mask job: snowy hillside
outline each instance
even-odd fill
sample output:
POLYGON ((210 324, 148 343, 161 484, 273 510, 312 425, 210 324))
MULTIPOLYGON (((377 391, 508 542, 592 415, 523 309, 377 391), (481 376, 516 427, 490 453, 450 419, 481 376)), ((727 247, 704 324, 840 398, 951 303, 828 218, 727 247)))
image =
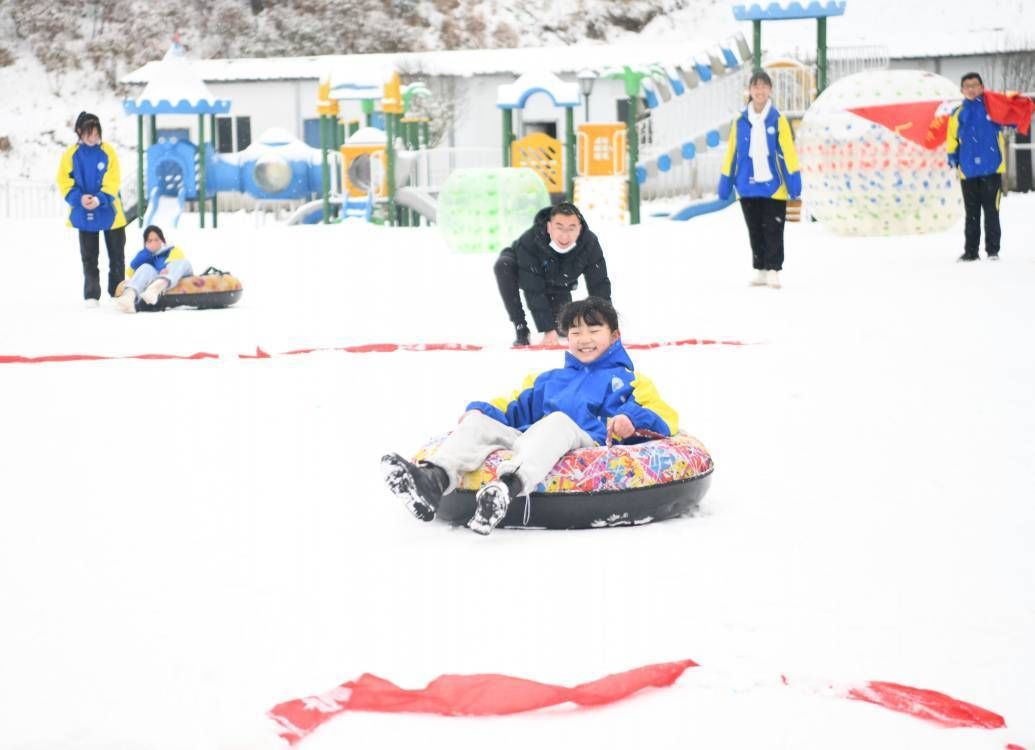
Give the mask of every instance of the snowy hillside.
POLYGON ((715 480, 698 516, 651 526, 583 532, 498 532, 489 538, 413 519, 381 486, 377 459, 389 449, 410 453, 451 426, 468 399, 510 392, 527 371, 556 365, 559 352, 513 351, 487 256, 451 254, 434 229, 256 225, 252 215, 222 215, 219 231, 185 228, 172 235, 196 265, 228 268, 245 281, 245 296, 235 309, 126 316, 109 307, 82 309, 74 233, 51 221, 4 224, 6 284, 0 303, 0 355, 221 355, 215 359, 0 363, 5 498, 0 516, 0 665, 0 746, 14 750, 237 750, 275 747, 263 714, 280 701, 321 692, 367 671, 413 688, 442 673, 496 672, 569 685, 652 662, 689 658, 701 663, 672 685, 609 707, 476 719, 349 713, 331 721, 298 748, 480 747, 711 748, 1035 748, 1035 575, 1030 467, 1035 448, 1035 358, 1029 345, 1035 280, 1035 199, 1011 194, 1003 201, 1003 261, 956 264, 963 228, 920 238, 842 239, 813 224, 790 225, 784 289, 749 288, 748 240, 736 208, 683 223, 659 221, 601 232, 627 343, 700 338, 737 339, 746 346, 683 346, 631 353, 716 459, 715 480), (1003 715, 1005 729, 946 729, 913 717, 833 696, 830 686, 886 680, 939 691, 1003 715), (354 354, 332 348, 370 342, 482 344, 483 351, 354 354))

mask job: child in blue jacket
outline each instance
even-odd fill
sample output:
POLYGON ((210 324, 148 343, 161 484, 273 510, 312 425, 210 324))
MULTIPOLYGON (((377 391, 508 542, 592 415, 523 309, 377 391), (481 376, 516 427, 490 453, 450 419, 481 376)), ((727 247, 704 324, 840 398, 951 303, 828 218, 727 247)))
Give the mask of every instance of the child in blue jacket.
POLYGON ((757 71, 750 77, 749 88, 750 102, 732 124, 717 192, 720 199, 727 200, 736 188, 749 235, 755 274, 751 282, 754 286, 767 285, 772 288, 781 287, 780 276, 784 260, 784 233, 787 199, 797 200, 801 192, 801 178, 789 122, 771 103, 772 81, 764 71, 757 71))
POLYGON ((57 185, 60 193, 69 206, 69 224, 79 230, 79 243, 84 279, 84 301, 89 308, 99 305, 101 290, 98 264, 99 250, 99 234, 103 231, 108 257, 108 293, 113 298, 119 283, 124 279, 125 218, 119 194, 121 178, 118 157, 113 147, 102 141, 102 129, 98 116, 84 111, 80 113, 75 124, 77 143, 66 150, 61 159, 57 175, 57 185))
POLYGON ((999 210, 1003 174, 1006 166, 1005 149, 1002 126, 992 121, 985 107, 983 82, 979 73, 971 72, 961 76, 961 91, 965 101, 950 114, 946 137, 947 158, 949 166, 958 169, 965 210, 965 248, 958 261, 978 261, 982 212, 985 220, 985 250, 989 260, 997 260, 999 256, 1001 233, 999 210))
POLYGON ((127 281, 116 303, 123 312, 132 313, 136 312, 136 303, 138 299, 150 305, 156 304, 158 298, 170 288, 176 286, 182 278, 193 273, 191 265, 178 246, 167 244, 162 230, 158 226, 150 225, 144 229, 144 248, 137 253, 126 272, 127 281))
POLYGON ((493 450, 510 449, 513 457, 498 466, 498 480, 484 485, 477 494, 475 516, 467 523, 469 529, 486 536, 501 522, 513 497, 531 493, 566 452, 605 443, 609 432, 617 440, 629 439, 639 429, 670 436, 677 432, 677 413, 660 398, 652 382, 636 371, 620 340, 617 312, 606 299, 591 297, 565 305, 557 323, 569 340, 564 367, 526 378, 522 388, 509 398, 471 402, 457 427, 439 447, 432 462, 414 464, 393 453, 381 458, 388 490, 402 499, 413 514, 425 522, 434 518, 441 497, 454 489, 461 474, 478 469, 493 450))

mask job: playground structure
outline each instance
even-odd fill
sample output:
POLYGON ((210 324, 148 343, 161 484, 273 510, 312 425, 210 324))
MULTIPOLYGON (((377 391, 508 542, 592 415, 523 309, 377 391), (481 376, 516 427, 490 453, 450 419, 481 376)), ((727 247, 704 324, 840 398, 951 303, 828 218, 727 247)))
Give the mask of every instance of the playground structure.
MULTIPOLYGON (((625 122, 588 122, 574 128, 574 109, 581 104, 579 81, 564 81, 550 73, 525 74, 498 87, 496 104, 503 118, 501 165, 529 168, 539 175, 554 202, 562 195, 577 202, 594 221, 639 223, 640 200, 679 196, 702 197, 672 215, 682 219, 729 205, 707 199, 717 182, 720 152, 733 119, 743 107, 751 59, 761 64, 761 50, 739 34, 688 55, 682 64, 623 66, 579 73, 579 80, 596 77, 621 80, 625 122), (537 131, 518 139, 513 132, 514 110, 523 110, 529 98, 543 94, 564 111, 562 140, 537 131)), ((177 214, 187 201, 196 201, 204 227, 206 199, 212 198, 213 224, 217 221, 214 193, 237 190, 261 199, 291 199, 305 202, 288 221, 293 224, 359 219, 403 226, 438 222, 437 195, 454 169, 490 166, 483 154, 464 163, 463 154, 487 149, 430 147, 428 119, 413 116, 412 100, 431 95, 423 82, 403 83, 389 61, 377 60, 349 66, 321 82, 315 106, 320 118, 320 149, 311 149, 283 134, 263 134, 264 145, 281 151, 248 159, 242 154, 217 154, 205 140, 203 114, 229 111, 229 102, 219 102, 219 110, 167 109, 176 113, 199 111, 200 148, 188 143, 155 143, 154 114, 165 110, 146 111, 138 99, 134 113, 152 115, 152 137, 146 173, 140 152, 141 208, 174 205, 177 214), (341 103, 350 100, 360 102, 363 119, 343 119, 341 103)), ((769 61, 766 67, 778 82, 774 98, 794 124, 820 88, 811 69, 795 61, 769 61)), ((762 20, 820 17, 843 14, 845 2, 810 2, 804 9, 798 2, 734 8, 735 18, 754 21, 758 42, 762 20)), ((825 32, 816 58, 826 62, 825 32)), ((152 81, 140 99, 152 98, 152 81)))
POLYGON ((211 200, 212 226, 218 226, 216 193, 223 191, 243 192, 263 200, 289 200, 310 197, 320 193, 322 185, 318 150, 309 147, 281 129, 274 128, 266 131, 246 149, 237 153, 217 154, 205 135, 205 114, 211 117, 210 133, 215 133, 215 115, 230 112, 231 101, 213 99, 202 81, 191 72, 180 43, 174 42, 164 57, 156 73, 138 98, 124 101, 125 112, 138 116, 138 194, 137 216, 140 224, 149 223, 175 227, 188 201, 196 202, 199 208, 199 224, 204 229, 206 205, 211 200), (157 137, 157 115, 177 115, 198 114, 199 146, 187 140, 157 137), (144 148, 144 116, 150 119, 150 145, 144 148))

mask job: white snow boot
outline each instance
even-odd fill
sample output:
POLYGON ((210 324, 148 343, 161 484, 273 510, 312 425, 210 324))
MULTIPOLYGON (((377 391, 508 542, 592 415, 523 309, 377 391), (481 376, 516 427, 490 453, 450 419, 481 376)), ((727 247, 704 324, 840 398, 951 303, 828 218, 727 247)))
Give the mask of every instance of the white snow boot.
POLYGON ((116 305, 123 313, 136 313, 135 305, 136 299, 136 293, 134 289, 127 287, 123 291, 115 300, 116 305))
POLYGON ((767 281, 766 271, 762 269, 756 269, 755 273, 750 282, 750 286, 762 286, 766 285, 767 281))
POLYGON ((141 295, 142 301, 150 305, 156 304, 160 295, 169 288, 169 283, 167 279, 159 278, 151 282, 145 289, 141 295))
POLYGON ((775 270, 770 270, 766 272, 765 284, 770 288, 777 289, 781 288, 780 272, 775 270))

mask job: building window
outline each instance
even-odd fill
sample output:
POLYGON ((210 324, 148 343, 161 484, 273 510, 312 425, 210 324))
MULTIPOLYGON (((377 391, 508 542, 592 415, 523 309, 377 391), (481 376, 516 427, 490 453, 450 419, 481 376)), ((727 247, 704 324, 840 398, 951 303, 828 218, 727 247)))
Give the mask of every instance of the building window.
POLYGON ((232 123, 232 118, 228 117, 216 117, 216 151, 219 153, 232 153, 234 150, 232 123))
POLYGON ((303 140, 309 146, 317 149, 321 148, 321 122, 320 118, 303 119, 303 140))
POLYGON ((246 149, 251 144, 251 132, 250 117, 217 117, 215 138, 216 144, 216 152, 221 153, 230 153, 246 149), (233 135, 236 130, 236 141, 233 135))
POLYGON ((252 143, 250 117, 236 117, 236 150, 241 151, 247 148, 252 143))

